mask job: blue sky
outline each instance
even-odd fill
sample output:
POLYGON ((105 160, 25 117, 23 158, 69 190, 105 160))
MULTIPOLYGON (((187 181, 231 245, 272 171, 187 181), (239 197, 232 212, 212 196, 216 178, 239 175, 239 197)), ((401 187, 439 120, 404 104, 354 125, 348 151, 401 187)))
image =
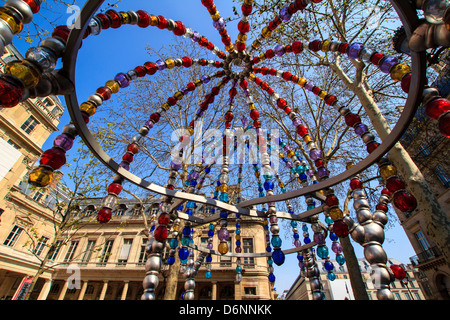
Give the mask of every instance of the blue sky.
MULTIPOLYGON (((144 47, 150 45, 155 48, 159 48, 170 43, 174 36, 170 31, 149 27, 145 29, 127 25, 117 29, 110 29, 103 31, 97 36, 91 36, 84 40, 78 56, 76 75, 76 83, 78 98, 80 102, 84 101, 108 80, 113 79, 118 72, 126 72, 147 61, 155 61, 148 54, 144 47)), ((209 14, 200 1, 185 1, 175 0, 155 1, 123 0, 115 10, 120 11, 137 10, 141 9, 155 15, 162 15, 170 19, 183 21, 185 25, 200 33, 217 45, 220 49, 224 50, 219 34, 212 26, 212 21, 209 14)), ((386 239, 384 247, 389 257, 396 259, 404 263, 408 263, 410 257, 415 254, 402 228, 397 220, 394 227, 386 232, 386 239)), ((277 292, 280 293, 289 288, 299 273, 298 262, 295 254, 287 255, 285 264, 281 267, 275 266, 276 284, 277 292)), ((236 4, 229 0, 216 0, 215 4, 223 17, 232 16, 232 6, 236 4)), ((71 13, 66 13, 65 8, 52 12, 41 10, 42 14, 49 18, 58 18, 59 24, 65 24, 71 13)), ((229 24, 227 28, 232 40, 236 39, 237 33, 237 21, 229 24)), ((31 45, 21 40, 13 42, 23 54, 31 45)), ((53 139, 60 132, 55 132, 44 145, 43 150, 51 147, 53 139)), ((62 118, 59 128, 61 128, 70 121, 67 111, 62 118)), ((362 247, 354 243, 355 250, 358 257, 363 257, 362 247)), ((283 249, 291 247, 291 239, 283 239, 283 249)), ((35 20, 38 24, 43 22, 42 17, 36 16, 35 20)), ((334 260, 334 254, 329 243, 330 255, 334 260)), ((78 1, 80 8, 85 1, 78 1)), ((60 98, 65 106, 64 97, 60 98)), ((36 41, 31 46, 37 46, 36 41)))

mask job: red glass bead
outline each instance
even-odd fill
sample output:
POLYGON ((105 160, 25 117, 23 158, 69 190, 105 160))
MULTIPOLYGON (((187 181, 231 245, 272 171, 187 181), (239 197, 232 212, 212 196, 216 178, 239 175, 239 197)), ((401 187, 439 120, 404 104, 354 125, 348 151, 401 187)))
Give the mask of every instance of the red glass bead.
POLYGON ((267 67, 263 67, 260 69, 260 73, 264 75, 267 75, 269 73, 269 69, 267 67))
POLYGON ((38 12, 39 12, 40 8, 40 3, 38 1, 34 0, 22 0, 29 5, 34 15, 35 14, 38 12))
POLYGON ((254 127, 256 128, 260 128, 261 126, 261 122, 258 120, 254 120, 254 127))
POLYGON ((122 24, 122 20, 121 15, 114 10, 108 10, 104 13, 110 18, 111 22, 111 28, 115 29, 119 28, 122 24))
POLYGON ((219 94, 220 90, 220 88, 216 86, 217 87, 213 87, 211 91, 211 94, 214 95, 214 96, 219 94))
POLYGON ((134 68, 134 70, 136 73, 138 77, 144 77, 147 73, 147 69, 143 66, 138 66, 134 68))
POLYGON ((367 151, 369 154, 373 152, 379 145, 380 144, 374 141, 373 141, 367 144, 367 151))
POLYGON ((96 92, 97 93, 101 96, 104 101, 105 101, 110 99, 112 94, 110 89, 106 87, 101 87, 97 89, 96 92))
POLYGON ((390 197, 392 193, 386 188, 383 188, 383 190, 381 192, 382 195, 386 195, 386 196, 390 197))
POLYGON ((141 10, 136 11, 136 12, 138 16, 138 21, 137 25, 142 28, 147 28, 150 24, 150 16, 147 12, 142 10, 141 10))
POLYGON ((259 117, 259 111, 255 109, 253 109, 252 111, 251 109, 250 116, 252 120, 257 120, 259 117))
POLYGON ((331 207, 335 206, 339 204, 339 202, 338 198, 334 195, 328 195, 326 198, 325 202, 327 206, 331 207))
POLYGON ((384 212, 387 212, 388 211, 388 207, 384 204, 379 204, 381 203, 377 204, 375 208, 377 209, 375 210, 380 210, 384 212))
POLYGON ((277 25, 272 21, 271 21, 268 26, 267 26, 270 31, 274 31, 276 29, 277 25))
POLYGON ((184 24, 180 21, 175 21, 175 25, 176 25, 175 29, 173 31, 174 34, 178 36, 181 36, 185 34, 186 32, 186 28, 184 24))
POLYGON ((261 60, 260 61, 259 57, 254 57, 253 60, 253 64, 256 64, 260 62, 261 60))
POLYGON ((146 71, 148 75, 152 75, 156 73, 158 70, 158 68, 155 63, 150 62, 146 62, 144 65, 144 66, 146 69, 146 71))
POLYGON ((337 236, 341 238, 345 237, 349 234, 349 230, 347 224, 342 220, 335 220, 333 224, 333 231, 337 236))
POLYGON ((198 63, 200 66, 204 66, 208 65, 208 61, 206 59, 202 58, 203 59, 200 59, 198 63))
POLYGON ((287 103, 283 98, 279 98, 277 101, 277 104, 278 108, 283 109, 284 109, 284 108, 287 104, 287 103))
POLYGON ((260 85, 262 83, 262 79, 258 78, 256 78, 254 82, 256 83, 254 84, 260 85))
POLYGON ((321 41, 319 40, 315 40, 311 42, 310 42, 308 46, 309 49, 314 52, 318 52, 320 49, 320 45, 321 41))
POLYGON ((109 222, 112 216, 112 211, 110 208, 104 207, 102 209, 98 211, 97 218, 97 219, 100 223, 104 223, 109 222))
POLYGON ((248 32, 250 28, 250 24, 247 22, 243 22, 241 19, 238 24, 238 30, 242 33, 244 34, 248 32))
POLYGON ((293 110, 289 107, 286 107, 284 110, 285 113, 288 114, 293 110))
POLYGON ((315 163, 314 161, 316 168, 318 168, 323 167, 324 165, 324 161, 320 159, 316 160, 315 159, 315 163))
POLYGON ((262 90, 268 90, 269 88, 269 87, 268 83, 264 82, 262 82, 260 86, 262 90))
POLYGON ((405 189, 405 183, 399 178, 394 176, 386 180, 386 188, 392 193, 396 192, 397 191, 405 189))
POLYGON ((111 183, 108 187, 108 193, 111 193, 117 195, 122 191, 122 185, 118 183, 111 183))
POLYGON ((306 6, 304 3, 304 0, 295 0, 295 5, 298 11, 299 10, 302 10, 307 7, 306 6))
POLYGON ((270 75, 275 76, 277 73, 277 69, 271 68, 269 71, 269 73, 270 75))
POLYGON ((325 96, 324 100, 326 104, 330 106, 334 104, 337 100, 338 99, 334 96, 332 95, 329 95, 325 96))
POLYGON ((236 47, 239 52, 243 52, 245 50, 246 46, 246 44, 242 42, 237 42, 236 47))
POLYGON ((223 65, 223 63, 218 61, 217 60, 214 64, 215 67, 217 68, 221 68, 223 65))
POLYGON ((154 112, 156 113, 151 114, 150 119, 151 120, 155 123, 159 122, 160 118, 160 114, 158 112, 154 112))
POLYGON ((359 179, 352 179, 350 182, 350 186, 352 190, 358 189, 362 189, 363 188, 363 184, 362 183, 359 179))
POLYGON ((274 92, 275 92, 273 88, 269 88, 269 90, 268 88, 266 92, 270 95, 274 94, 274 92))
POLYGON ((231 111, 227 111, 229 112, 226 112, 225 116, 225 120, 228 121, 232 121, 234 117, 233 113, 231 111))
POLYGON ((445 137, 450 138, 450 113, 447 112, 447 113, 443 115, 439 118, 438 125, 440 131, 445 137))
POLYGON ((227 129, 231 128, 231 122, 227 122, 229 121, 225 122, 225 126, 227 129))
POLYGON ((347 113, 349 114, 345 115, 345 124, 346 122, 347 126, 352 127, 357 124, 361 122, 361 117, 360 119, 359 115, 352 113, 347 113))
POLYGON ((394 194, 393 199, 394 204, 400 211, 405 212, 410 212, 416 209, 417 207, 417 201, 415 197, 410 193, 407 191, 401 191, 394 194))
POLYGON ((292 52, 292 48, 291 45, 286 45, 284 48, 286 53, 291 52, 292 52))
POLYGON ((168 225, 170 222, 170 218, 168 214, 163 213, 159 216, 158 221, 158 223, 161 225, 168 225))
POLYGON ((272 58, 276 55, 275 54, 273 49, 270 49, 265 52, 265 57, 268 59, 272 58))
POLYGON ((45 165, 50 167, 54 170, 56 170, 62 167, 66 162, 66 160, 65 151, 59 148, 55 147, 52 148, 47 150, 42 154, 39 162, 41 165, 45 165))
POLYGON ((425 105, 425 111, 426 115, 435 120, 437 120, 441 114, 445 112, 450 111, 450 104, 449 100, 442 98, 432 100, 425 105))
POLYGON ((138 153, 139 151, 139 146, 137 144, 133 143, 127 146, 127 151, 132 153, 133 155, 138 153))
POLYGON ((347 43, 341 43, 340 45, 339 43, 338 50, 339 52, 343 54, 347 53, 347 51, 349 44, 347 43))
POLYGON ((231 37, 229 36, 224 36, 226 37, 222 37, 222 43, 227 46, 228 45, 232 44, 231 43, 231 37))
POLYGON ((371 56, 370 61, 372 64, 377 66, 382 59, 384 58, 384 54, 380 53, 375 53, 371 56))
POLYGON ((221 51, 216 55, 221 59, 225 59, 226 58, 226 54, 222 51, 221 51))
POLYGON ((401 83, 401 87, 404 92, 407 93, 409 92, 409 89, 412 75, 413 74, 409 73, 402 78, 401 83))
POLYGON ((87 113, 83 112, 81 112, 81 114, 86 125, 87 124, 89 123, 89 115, 87 113))
POLYGON ((242 81, 241 79, 240 86, 242 89, 246 89, 248 87, 248 83, 244 78, 242 81))
POLYGON ((110 28, 111 24, 111 22, 109 18, 104 14, 102 13, 100 13, 95 16, 101 21, 101 24, 102 30, 106 30, 106 29, 110 28))
POLYGON ((70 33, 70 29, 65 25, 60 25, 62 26, 57 26, 52 33, 52 37, 57 37, 61 39, 66 43, 70 33))
POLYGON ((302 137, 307 134, 308 134, 308 128, 302 125, 298 125, 300 126, 297 126, 296 130, 298 134, 302 137))
POLYGON ((4 108, 10 108, 15 106, 21 101, 24 89, 20 83, 7 76, 0 76, 0 106, 4 108))
MULTIPOLYGON (((176 104, 177 100, 175 97, 169 97, 167 100, 167 104, 170 106, 172 106, 176 104)), ((158 120, 159 122, 159 119, 158 120)))
POLYGON ((312 88, 312 92, 316 95, 318 95, 322 90, 321 91, 320 87, 315 86, 312 88))
POLYGON ((193 61, 191 60, 193 59, 187 56, 186 56, 182 58, 182 64, 184 67, 188 67, 192 66, 193 61))
POLYGON ((234 87, 230 89, 229 92, 229 96, 231 97, 235 97, 237 93, 237 89, 234 87))
POLYGON ((202 37, 199 41, 198 44, 203 47, 206 47, 209 41, 208 40, 206 37, 202 37))
POLYGON ((127 161, 125 162, 131 163, 133 160, 133 154, 128 152, 124 154, 122 158, 122 160, 127 161))
POLYGON ((298 82, 299 78, 297 75, 292 75, 292 77, 290 79, 291 82, 296 83, 298 82))
POLYGON ((158 15, 158 23, 157 28, 161 29, 165 29, 167 26, 167 19, 164 17, 160 15, 158 15))
POLYGON ((188 91, 192 91, 195 90, 196 87, 194 83, 193 82, 189 82, 191 83, 188 83, 186 87, 188 90, 188 91))
POLYGON ((241 8, 242 12, 244 16, 247 16, 251 14, 253 7, 254 6, 250 5, 243 4, 241 8))
POLYGON ((292 75, 290 72, 283 72, 282 77, 284 80, 289 81, 291 79, 292 75))
POLYGON ((393 273, 395 278, 399 280, 401 280, 405 278, 406 276, 406 272, 401 266, 397 265, 391 265, 390 268, 393 273))
POLYGON ((174 186, 172 185, 167 185, 166 188, 170 190, 174 190, 174 186))
POLYGON ((207 7, 207 8, 212 6, 213 4, 213 0, 201 0, 202 4, 206 7, 207 7))

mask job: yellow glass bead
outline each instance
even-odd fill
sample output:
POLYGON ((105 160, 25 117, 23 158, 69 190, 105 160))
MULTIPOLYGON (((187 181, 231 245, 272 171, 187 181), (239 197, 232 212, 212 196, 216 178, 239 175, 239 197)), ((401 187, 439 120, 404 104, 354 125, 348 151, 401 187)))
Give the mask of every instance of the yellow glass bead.
POLYGON ((293 150, 289 150, 287 153, 287 156, 291 158, 295 155, 295 152, 293 150))
POLYGON ((304 87, 307 81, 305 78, 299 78, 297 82, 297 83, 300 87, 304 87))
POLYGON ((180 91, 179 91, 175 93, 174 96, 177 100, 181 100, 183 98, 184 94, 180 91))
POLYGON ((298 176, 297 178, 297 182, 302 183, 302 181, 298 176))
POLYGON ((230 53, 234 52, 234 45, 232 44, 230 44, 225 47, 225 48, 228 53, 230 53))
POLYGON ((326 191, 324 190, 319 190, 318 193, 324 196, 326 195, 326 191))
POLYGON ((284 188, 285 187, 284 183, 280 181, 279 184, 278 184, 280 188, 284 188))
POLYGON ((249 108, 250 110, 254 110, 256 108, 254 104, 252 102, 250 105, 249 103, 249 108))
POLYGON ((215 13, 211 15, 211 19, 214 21, 218 21, 220 18, 221 17, 219 11, 216 11, 215 13))
POLYGON ((118 13, 121 15, 123 25, 124 24, 128 24, 130 23, 130 19, 128 14, 126 13, 128 12, 124 12, 122 11, 118 13))
POLYGON ((197 87, 201 85, 202 84, 202 80, 198 79, 194 81, 195 86, 197 87))
POLYGON ((200 184, 197 184, 197 188, 200 189, 203 187, 202 183, 198 183, 200 184))
POLYGON ((226 184, 222 184, 219 186, 219 190, 222 192, 227 192, 228 190, 228 186, 226 184))
POLYGON ((228 253, 228 246, 227 242, 221 242, 218 247, 218 249, 219 253, 224 254, 228 253))
POLYGON ((284 154, 283 153, 279 153, 279 158, 282 159, 284 158, 284 154))
POLYGON ((323 91, 320 91, 318 96, 322 99, 323 99, 329 94, 327 92, 322 90, 323 91))
POLYGON ((264 27, 262 31, 261 30, 261 35, 265 38, 267 39, 268 38, 271 36, 272 32, 268 27, 264 27))
POLYGON ((347 170, 354 166, 354 163, 353 162, 349 162, 346 164, 346 168, 347 170))
POLYGON ((260 172, 259 171, 255 171, 255 177, 259 178, 260 176, 260 172))
POLYGON ((244 0, 244 3, 249 6, 253 4, 253 0, 244 0))
POLYGON ((338 220, 343 218, 343 214, 342 210, 336 207, 329 210, 329 216, 334 220, 338 220))
POLYGON ((266 60, 266 57, 264 53, 263 53, 258 56, 258 57, 260 61, 262 61, 266 60))
POLYGON ((10 74, 16 77, 21 80, 26 88, 33 88, 38 84, 41 77, 41 74, 37 67, 32 63, 26 60, 18 61, 20 60, 16 60, 10 62, 5 65, 4 73, 10 74))
POLYGON ((0 19, 4 20, 9 26, 10 27, 12 32, 14 35, 19 33, 22 31, 23 27, 23 23, 19 21, 16 21, 13 16, 9 15, 7 12, 8 9, 3 8, 5 7, 0 7, 0 19))
POLYGON ((409 66, 404 64, 398 64, 394 66, 390 72, 391 78, 395 81, 401 81, 404 75, 410 72, 411 72, 411 70, 409 66))
POLYGON ((84 111, 90 116, 91 116, 96 113, 96 109, 97 109, 95 105, 91 102, 87 101, 88 102, 83 102, 80 106, 80 110, 84 111))
POLYGON ((180 230, 180 226, 178 225, 174 225, 173 227, 173 231, 179 231, 180 230))
POLYGON ((251 81, 255 81, 256 77, 252 72, 248 77, 248 80, 251 81))
POLYGON ((216 192, 220 191, 219 188, 219 186, 216 186, 215 189, 215 191, 218 191, 216 192))
POLYGON ((255 40, 252 44, 252 48, 254 49, 258 49, 261 45, 261 43, 257 40, 255 40))
POLYGON ((120 86, 118 82, 114 80, 110 80, 105 83, 105 87, 108 87, 113 94, 118 92, 120 88, 120 86))
POLYGON ((397 170, 395 166, 391 165, 387 164, 389 165, 387 165, 380 167, 380 176, 385 180, 394 175, 397 175, 397 170))
POLYGON ((328 52, 330 47, 331 41, 327 40, 326 40, 322 42, 321 49, 324 52, 328 52))
POLYGON ((240 241, 241 239, 241 237, 238 233, 235 237, 236 242, 237 241, 240 241))
POLYGON ((157 26, 158 24, 158 19, 159 21, 158 17, 154 16, 155 15, 150 15, 150 25, 153 26, 157 26))
POLYGON ((189 127, 187 130, 190 135, 192 136, 194 133, 194 128, 189 127))
POLYGON ((247 34, 239 33, 238 36, 238 41, 243 42, 245 42, 247 39, 247 34))
POLYGON ((303 139, 304 143, 308 143, 312 141, 312 139, 308 134, 304 136, 303 135, 303 139))
POLYGON ((167 103, 166 104, 165 102, 162 106, 162 109, 166 111, 171 108, 170 107, 167 103))
POLYGON ((36 186, 37 187, 45 187, 51 183, 53 178, 53 171, 50 169, 43 167, 37 167, 32 170, 29 176, 29 178, 28 182, 32 185, 36 186))
POLYGON ((150 222, 154 221, 156 218, 156 216, 151 216, 150 222))
POLYGON ((170 69, 174 68, 175 66, 175 61, 172 59, 166 59, 165 62, 167 68, 170 69))

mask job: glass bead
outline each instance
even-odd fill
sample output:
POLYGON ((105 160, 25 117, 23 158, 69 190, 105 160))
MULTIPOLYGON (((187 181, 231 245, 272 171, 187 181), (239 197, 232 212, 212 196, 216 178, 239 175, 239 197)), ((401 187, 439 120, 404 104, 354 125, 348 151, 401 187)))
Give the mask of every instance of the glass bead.
POLYGON ((171 256, 169 256, 167 261, 168 265, 173 265, 175 262, 175 257, 171 256))
POLYGON ((389 73, 391 68, 395 65, 398 64, 398 59, 395 57, 386 57, 380 61, 379 69, 384 73, 389 73))
POLYGON ((446 99, 442 98, 432 100, 425 105, 425 114, 429 117, 435 120, 438 120, 439 116, 448 111, 450 111, 450 101, 446 99))
POLYGON ((401 192, 396 192, 393 197, 394 204, 400 211, 405 212, 410 212, 416 209, 417 207, 417 201, 415 197, 413 195, 406 191, 399 191, 401 192))
POLYGON ((391 165, 385 165, 381 167, 380 168, 380 176, 385 180, 392 176, 397 175, 397 170, 395 166, 391 165))
POLYGON ((352 179, 350 182, 350 186, 352 190, 358 189, 362 189, 363 187, 362 182, 358 179, 352 179))
MULTIPOLYGON (((107 30, 106 29, 110 28, 111 23, 109 17, 102 13, 98 14, 95 16, 100 20, 101 24, 101 29, 107 30)), ((67 40, 66 38, 65 40, 67 40)), ((52 35, 53 37, 53 34, 52 35)))
POLYGON ((337 236, 341 238, 346 236, 349 234, 349 230, 347 224, 342 220, 336 220, 338 221, 334 221, 333 227, 333 231, 337 236))
POLYGON ((272 251, 272 256, 273 262, 279 266, 283 264, 285 261, 285 255, 281 249, 274 249, 273 253, 272 251))
POLYGON ((364 47, 364 45, 360 43, 354 43, 349 46, 347 52, 348 57, 352 59, 357 59, 359 56, 359 54, 364 47))
POLYGON ((97 219, 100 223, 104 223, 109 222, 112 216, 112 211, 110 208, 104 207, 98 211, 97 215, 97 219))
POLYGON ((59 135, 54 139, 53 144, 56 148, 57 147, 64 149, 66 151, 70 150, 72 148, 74 140, 65 134, 60 134, 62 135, 59 135))
POLYGON ((322 154, 319 150, 314 148, 314 149, 311 150, 309 154, 311 159, 314 160, 320 159, 322 158, 322 154))
POLYGON ((130 77, 127 74, 123 73, 119 73, 115 76, 114 81, 115 81, 119 84, 120 88, 124 88, 129 86, 131 81, 130 77))
POLYGON ((40 1, 34 0, 21 0, 23 1, 29 5, 33 13, 34 14, 38 13, 40 9, 40 1))
POLYGON ((440 117, 438 121, 438 127, 441 134, 448 138, 450 138, 450 113, 447 112, 441 116, 440 117))
POLYGON ((325 269, 328 271, 332 271, 334 268, 333 262, 332 264, 330 261, 326 261, 324 264, 325 269))
POLYGON ((40 162, 41 165, 45 165, 50 167, 54 170, 56 170, 62 167, 66 162, 66 160, 65 151, 59 148, 55 147, 52 148, 47 150, 41 155, 40 162))
POLYGON ((218 247, 218 249, 219 253, 224 254, 228 253, 229 250, 227 242, 221 242, 218 247))
POLYGON ((338 220, 343 218, 343 214, 342 210, 336 207, 329 210, 329 216, 334 220, 338 220))
POLYGON ((172 59, 166 59, 165 62, 166 67, 169 69, 171 69, 175 67, 175 61, 172 59))
POLYGON ((371 142, 367 144, 367 149, 368 153, 372 153, 379 145, 380 144, 374 141, 371 142))
POLYGON ((367 126, 365 124, 359 123, 354 126, 354 130, 357 135, 361 136, 369 131, 367 126))
POLYGON ((422 8, 426 20, 430 23, 435 24, 439 24, 443 22, 443 18, 445 13, 448 8, 450 8, 450 0, 426 0, 428 1, 424 1, 422 8))
POLYGON ((167 227, 163 225, 159 225, 156 229, 154 233, 154 236, 155 240, 162 242, 163 242, 167 239, 168 235, 168 229, 167 227))
POLYGON ((345 264, 345 257, 341 254, 337 255, 336 256, 336 260, 338 264, 342 266, 343 265, 345 264))
POLYGON ((275 283, 276 278, 274 274, 272 273, 270 273, 268 277, 269 282, 273 283, 274 281, 275 283))
POLYGON ((409 73, 411 72, 411 70, 409 66, 404 64, 399 64, 401 63, 397 64, 391 68, 390 73, 391 78, 396 81, 401 81, 403 77, 404 76, 409 73))
POLYGON ((34 88, 38 83, 41 77, 41 74, 37 67, 32 63, 26 60, 20 61, 16 60, 7 63, 4 70, 4 73, 10 74, 20 79, 26 88, 34 88))
POLYGON ((43 70, 44 71, 50 71, 54 69, 56 65, 56 61, 57 59, 53 52, 51 50, 44 47, 33 47, 28 49, 25 55, 27 59, 33 61, 39 65, 43 70))
POLYGON ((103 101, 109 100, 110 99, 112 94, 110 89, 106 87, 101 87, 97 89, 96 92, 97 93, 102 97, 103 101))
POLYGON ((37 187, 45 187, 51 183, 53 178, 53 171, 50 169, 43 167, 37 167, 33 169, 29 175, 28 183, 37 187))
MULTIPOLYGON (((337 235, 335 233, 331 232, 330 235, 330 240, 335 241, 339 240, 338 239, 337 235)), ((327 221, 327 224, 333 224, 333 223, 332 219, 330 223, 330 221, 327 221)), ((327 218, 329 218, 328 216, 327 218)))
POLYGON ((359 115, 352 113, 347 113, 345 116, 345 124, 346 122, 347 126, 352 127, 357 124, 361 122, 361 117, 360 119, 359 115))
POLYGON ((325 238, 323 234, 321 233, 314 233, 313 239, 314 241, 315 242, 320 245, 325 243, 325 238))
POLYGON ((335 240, 337 240, 336 238, 332 244, 331 248, 334 253, 338 254, 342 253, 343 249, 341 244, 335 240))
POLYGON ((7 23, 11 30, 14 35, 19 33, 21 32, 23 28, 23 24, 20 20, 16 20, 13 15, 15 14, 13 12, 9 12, 11 9, 3 7, 0 7, 0 19, 7 23))
POLYGON ((407 73, 406 76, 405 74, 401 80, 401 87, 404 92, 407 93, 409 92, 409 89, 412 75, 411 73, 407 73))
POLYGON ((118 28, 122 25, 122 19, 120 14, 114 10, 108 10, 104 13, 110 18, 111 24, 111 28, 117 29, 118 28))
POLYGON ((331 281, 334 281, 336 279, 336 275, 332 272, 328 272, 330 273, 327 273, 327 279, 331 281))
POLYGON ((285 50, 284 46, 280 44, 280 45, 275 46, 274 51, 275 55, 279 57, 285 54, 285 50))
POLYGON ((183 247, 183 248, 180 249, 178 253, 180 259, 183 260, 187 259, 189 256, 189 252, 188 248, 183 247))
POLYGON ((16 80, 3 74, 0 78, 0 106, 4 108, 10 108, 15 106, 21 101, 24 89, 21 84, 16 80))
POLYGON ((95 105, 91 102, 87 101, 88 102, 83 102, 80 106, 80 110, 84 111, 85 112, 90 116, 91 116, 96 113, 96 109, 97 109, 95 105))
POLYGON ((212 275, 210 271, 206 271, 205 273, 205 277, 206 279, 210 279, 212 275))

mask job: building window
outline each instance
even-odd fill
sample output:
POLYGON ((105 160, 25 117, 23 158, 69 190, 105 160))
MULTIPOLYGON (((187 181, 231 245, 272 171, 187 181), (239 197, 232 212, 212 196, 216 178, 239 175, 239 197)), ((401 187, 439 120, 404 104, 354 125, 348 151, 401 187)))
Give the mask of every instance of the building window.
POLYGON ((450 179, 443 167, 440 165, 438 165, 434 170, 435 174, 436 174, 440 181, 444 186, 444 187, 449 188, 450 186, 450 179))
POLYGON ((12 140, 10 139, 6 142, 9 144, 15 148, 15 149, 19 150, 22 148, 12 140))
POLYGON ((406 300, 411 300, 411 296, 408 292, 404 292, 404 294, 406 298, 406 300))
MULTIPOLYGON (((246 253, 254 253, 253 244, 253 239, 251 238, 244 238, 242 242, 243 246, 243 252, 246 253)), ((250 257, 245 257, 243 261, 245 267, 254 267, 254 258, 250 257)))
POLYGON ((244 287, 244 291, 245 295, 256 295, 256 287, 244 287))
POLYGON ((424 235, 422 231, 419 231, 414 234, 419 243, 424 251, 430 249, 430 246, 424 235))
POLYGON ((141 248, 139 256, 138 264, 144 264, 146 261, 146 248, 148 241, 148 239, 147 238, 143 238, 141 246, 141 248))
POLYGON ((413 291, 414 299, 417 300, 421 300, 421 298, 418 292, 417 291, 413 291))
POLYGON ((50 261, 54 261, 56 258, 60 250, 61 246, 63 242, 62 240, 57 240, 53 247, 50 248, 51 253, 49 255, 49 259, 50 261))
POLYGON ((32 199, 37 202, 39 202, 43 196, 43 194, 41 192, 37 191, 33 196, 33 198, 32 199))
POLYGON ((427 145, 423 144, 419 147, 419 151, 423 154, 421 155, 428 156, 431 154, 431 153, 427 145))
POLYGON ((75 252, 79 242, 78 240, 74 240, 72 241, 71 242, 69 248, 65 256, 64 261, 65 262, 70 262, 73 258, 75 252))
POLYGON ((118 260, 119 264, 124 265, 126 264, 128 259, 132 244, 133 240, 134 239, 124 239, 124 241, 118 260))
POLYGON ((394 296, 396 300, 401 300, 401 297, 399 293, 397 291, 396 293, 395 291, 394 296))
POLYGON ((47 243, 49 239, 49 238, 42 236, 39 240, 34 251, 34 252, 38 257, 41 254, 47 243))
POLYGON ((33 116, 31 116, 22 124, 21 129, 23 130, 28 134, 30 134, 36 126, 37 126, 38 122, 33 116))
POLYGON ((113 241, 115 240, 107 240, 105 243, 102 253, 100 257, 100 263, 107 263, 108 260, 112 250, 113 241))
POLYGON ((208 239, 210 238, 207 237, 202 237, 201 240, 201 246, 205 248, 207 248, 208 243, 208 239))
POLYGON ((23 230, 24 229, 18 226, 14 226, 12 230, 6 239, 3 244, 7 246, 13 247, 17 241, 23 230))
POLYGON ((119 216, 123 216, 125 211, 125 209, 123 208, 119 208, 118 210, 117 208, 116 215, 119 216))
POLYGON ((92 255, 96 241, 97 240, 88 240, 85 251, 84 252, 83 256, 81 260, 81 262, 85 263, 89 262, 90 259, 92 255))

